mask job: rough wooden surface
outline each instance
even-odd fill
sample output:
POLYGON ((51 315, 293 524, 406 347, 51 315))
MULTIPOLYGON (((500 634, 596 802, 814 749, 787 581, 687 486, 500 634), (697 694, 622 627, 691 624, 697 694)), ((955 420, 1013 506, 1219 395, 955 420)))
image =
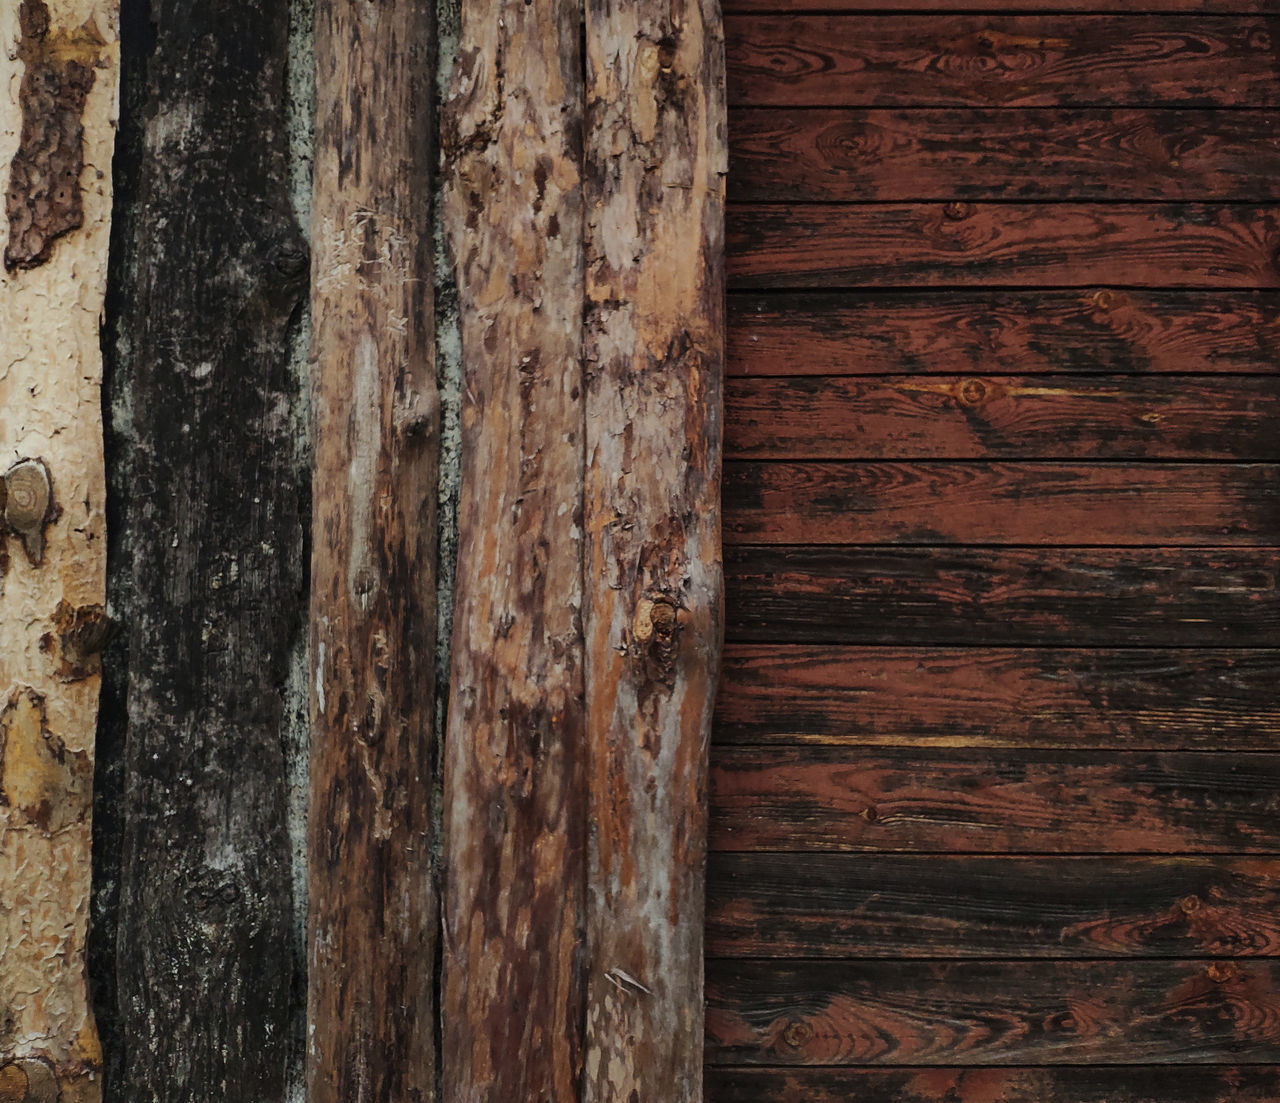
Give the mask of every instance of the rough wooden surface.
POLYGON ((439 917, 431 839, 436 619, 436 491, 440 440, 435 358, 430 205, 433 171, 435 7, 421 0, 374 8, 349 0, 320 0, 316 15, 317 102, 312 285, 315 439, 311 630, 312 744, 309 842, 308 1099, 315 1103, 435 1099, 436 1088, 435 955, 439 917))
POLYGON ((104 302, 119 61, 116 4, 95 0, 25 0, 0 7, 0 191, 6 197, 0 244, 6 261, 0 279, 0 985, 0 1098, 21 1103, 60 1098, 63 1103, 93 1103, 101 1097, 102 1056, 91 1010, 85 955, 89 905, 92 785, 101 652, 109 633, 105 610, 105 500, 98 323, 104 302))

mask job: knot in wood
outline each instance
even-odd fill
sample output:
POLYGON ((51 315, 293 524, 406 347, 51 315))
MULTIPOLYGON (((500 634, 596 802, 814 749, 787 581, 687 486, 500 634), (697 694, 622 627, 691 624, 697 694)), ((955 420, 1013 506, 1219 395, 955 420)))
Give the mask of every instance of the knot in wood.
POLYGON ((972 210, 971 206, 967 203, 955 201, 946 204, 944 208, 944 214, 946 218, 956 221, 962 220, 968 217, 972 210))
POLYGON ((52 489, 48 473, 43 463, 37 460, 23 460, 11 467, 4 477, 4 517, 8 526, 19 534, 26 535, 41 528, 48 516, 51 503, 52 489))
POLYGON ((55 1074, 47 1064, 37 1059, 19 1059, 0 1065, 0 1103, 57 1103, 60 1095, 55 1074))
POLYGON ((676 652, 679 627, 678 608, 665 597, 641 597, 637 603, 632 625, 632 637, 644 666, 646 681, 670 685, 674 682, 676 652))

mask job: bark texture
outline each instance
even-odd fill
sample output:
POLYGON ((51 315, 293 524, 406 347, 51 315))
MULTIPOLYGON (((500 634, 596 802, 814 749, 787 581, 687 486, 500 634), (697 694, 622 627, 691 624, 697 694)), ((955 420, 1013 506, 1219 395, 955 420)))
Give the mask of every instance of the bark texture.
POLYGON ((105 486, 100 398, 102 365, 97 335, 105 288, 118 75, 116 5, 96 0, 26 0, 0 8, 0 188, 6 196, 6 216, 0 223, 5 264, 0 276, 0 902, 0 1099, 22 1103, 61 1099, 62 1103, 92 1103, 100 1098, 101 1053, 89 1003, 85 962, 89 893, 94 738, 101 674, 99 655, 109 633, 105 611, 105 486))
POLYGON ((313 342, 316 441, 311 612, 312 744, 309 868, 308 1098, 314 1103, 424 1103, 435 1098, 434 974, 438 907, 432 867, 431 811, 436 627, 436 491, 440 423, 434 360, 431 207, 435 6, 423 0, 373 6, 354 0, 322 0, 317 6, 317 132, 314 193, 313 342))

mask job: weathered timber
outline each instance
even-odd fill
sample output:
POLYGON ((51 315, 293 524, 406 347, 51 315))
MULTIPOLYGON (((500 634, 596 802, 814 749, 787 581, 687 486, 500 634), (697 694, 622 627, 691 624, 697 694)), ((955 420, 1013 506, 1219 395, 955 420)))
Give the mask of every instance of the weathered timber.
POLYGON ((879 961, 791 963, 707 960, 707 1051, 710 1064, 955 1066, 1089 1063, 1224 1064, 1236 1059, 1266 1065, 1280 1061, 1280 962, 1270 960, 1226 960, 1059 962, 1048 961, 916 962, 879 961))
POLYGON ((1266 754, 1089 752, 931 748, 761 747, 720 745, 712 757, 710 791, 710 846, 713 851, 874 851, 975 853, 1263 853, 1275 850, 1274 828, 1280 804, 1280 759, 1266 754))
POLYGON ((981 645, 1273 647, 1280 645, 1280 552, 1273 548, 1203 549, 1159 548, 1019 548, 749 547, 733 547, 726 552, 727 635, 736 641, 910 645, 981 645))
POLYGON ((1280 296, 1273 292, 1145 292, 1100 288, 1074 292, 1001 293, 951 290, 942 298, 936 292, 737 295, 730 297, 727 330, 728 376, 1020 373, 1273 373, 1280 357, 1274 319, 1280 312, 1280 296))
MULTIPOLYGON (((1243 14, 1280 12, 1280 3, 1275 0, 1017 0, 1017 10, 1022 12, 1083 13, 1210 13, 1243 14)), ((998 9, 995 0, 725 0, 724 11, 730 15, 746 12, 773 14, 795 11, 806 12, 946 12, 979 11, 991 15, 998 9)))
POLYGON ((726 647, 716 721, 716 743, 774 745, 801 741, 855 746, 1002 747, 1084 749, 1272 751, 1280 734, 1280 693, 1274 675, 1276 650, 1125 649, 1109 650, 817 647, 737 644, 726 647))
POLYGON ((729 96, 733 106, 990 106, 1280 106, 1280 91, 1270 25, 1265 18, 1206 16, 1189 21, 1154 15, 986 15, 912 15, 740 15, 725 21, 729 96))
POLYGON ((591 750, 586 1101, 650 1099, 687 1103, 701 1100, 703 991, 702 972, 706 760, 722 630, 719 508, 724 318, 723 199, 727 155, 722 30, 718 0, 588 0, 584 33, 587 64, 585 398, 587 461, 585 506, 587 698, 591 750))
POLYGON ((829 109, 743 109, 730 116, 730 200, 760 202, 1045 199, 1068 200, 1229 200, 1255 202, 1280 198, 1280 149, 1272 139, 1280 128, 1280 115, 1268 110, 1239 111, 1100 109, 829 109))
POLYGON ((351 0, 320 0, 316 9, 317 112, 313 212, 312 347, 315 431, 311 611, 311 784, 308 853, 308 1099, 314 1103, 435 1099, 436 1086, 435 955, 438 917, 431 832, 436 624, 436 488, 440 437, 435 365, 430 201, 433 172, 435 6, 422 0, 372 8, 351 0))
POLYGON ((1273 545, 1280 534, 1280 466, 1268 464, 986 463, 814 463, 734 461, 724 465, 724 519, 726 544, 976 544, 1238 546, 1273 545))
POLYGON ((128 255, 138 258, 137 270, 122 265, 116 294, 128 347, 115 366, 128 376, 133 436, 126 527, 132 552, 121 572, 133 594, 127 631, 129 675, 120 852, 123 869, 117 942, 118 1036, 127 1039, 118 1098, 129 1101, 240 1099, 277 1103, 287 1097, 294 1020, 295 955, 283 707, 287 671, 303 630, 307 488, 294 425, 303 400, 288 362, 291 322, 306 294, 306 248, 292 220, 287 189, 285 116, 288 7, 223 0, 205 5, 160 0, 150 7, 150 54, 137 59, 145 92, 128 255))
POLYGON ((442 1061, 444 1099, 474 1103, 580 1099, 583 1052, 587 738, 582 631, 583 386, 581 340, 583 301, 581 11, 564 0, 536 6, 492 0, 464 6, 461 46, 442 132, 447 175, 445 215, 459 285, 463 370, 463 447, 456 605, 444 781, 446 892, 444 906, 442 1061))
MULTIPOLYGON (((960 857, 838 854, 716 854, 708 865, 707 957, 830 958, 1088 958, 1271 957, 1280 947, 1280 860, 1170 857, 960 857)), ((1087 814, 1082 790, 1079 814, 1087 814)))
POLYGON ((1279 288, 1280 207, 1200 205, 962 203, 845 205, 751 205, 731 207, 728 220, 728 279, 734 288, 915 287, 996 285, 1045 288, 1105 284, 1122 288, 1279 288))

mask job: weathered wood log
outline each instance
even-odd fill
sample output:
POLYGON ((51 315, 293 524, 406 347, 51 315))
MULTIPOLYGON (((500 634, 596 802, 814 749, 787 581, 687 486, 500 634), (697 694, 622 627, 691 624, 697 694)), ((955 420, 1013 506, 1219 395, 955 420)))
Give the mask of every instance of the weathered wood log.
POLYGON ((92 779, 102 651, 111 627, 104 611, 106 574, 105 497, 98 320, 104 304, 118 79, 117 6, 112 1, 24 0, 0 7, 0 193, 6 198, 0 231, 0 487, 0 916, 0 1098, 25 1103, 56 1098, 65 1103, 92 1103, 100 1098, 102 1057, 90 1004, 85 952, 89 907, 92 779))
POLYGON ((440 437, 435 358, 431 197, 433 172, 435 8, 426 0, 371 7, 353 0, 321 0, 316 11, 317 122, 314 179, 312 293, 315 437, 311 634, 312 738, 309 867, 307 1082, 310 1103, 435 1099, 437 1070, 434 977, 438 914, 431 831, 437 583, 436 491, 440 437))
POLYGON ((703 893, 706 757, 722 630, 719 502, 723 355, 723 181, 726 165, 722 30, 718 0, 679 0, 675 3, 588 0, 585 32, 587 65, 586 222, 586 476, 587 694, 591 763, 586 1101, 661 1099, 669 1103, 690 1103, 701 1098, 703 893))

